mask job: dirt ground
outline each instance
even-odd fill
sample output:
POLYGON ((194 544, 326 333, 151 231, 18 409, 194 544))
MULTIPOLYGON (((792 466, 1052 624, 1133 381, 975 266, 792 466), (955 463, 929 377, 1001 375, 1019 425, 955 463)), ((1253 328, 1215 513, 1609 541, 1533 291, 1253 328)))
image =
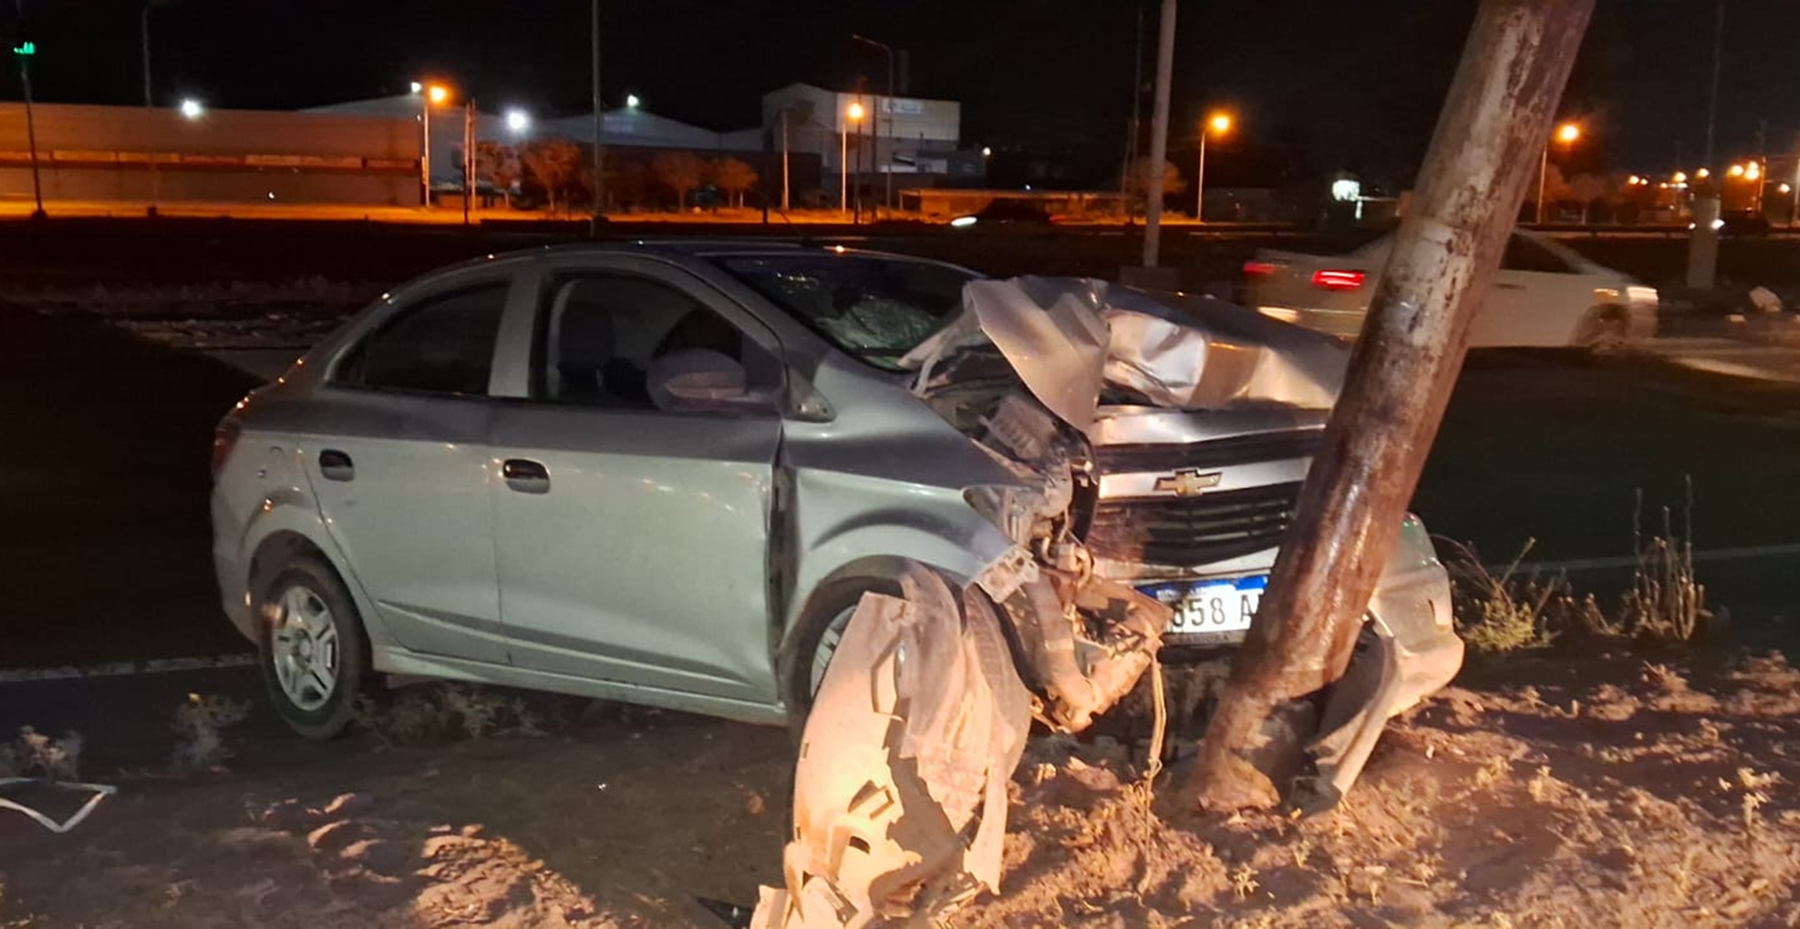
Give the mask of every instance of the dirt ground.
MULTIPOLYGON (((1180 793, 1186 767, 1178 762, 1149 796, 1139 786, 1132 751, 1115 743, 1036 738, 1014 781, 1004 893, 955 914, 951 926, 1345 926, 1800 925, 1800 674, 1778 655, 1661 663, 1624 653, 1593 658, 1525 657, 1468 669, 1464 681, 1392 726, 1363 780, 1337 810, 1303 821, 1262 813, 1225 817, 1193 813, 1180 793)), ((436 739, 400 748, 390 733, 313 746, 281 741, 242 745, 223 768, 191 776, 82 771, 121 787, 70 835, 53 836, 18 815, 0 812, 0 927, 149 926, 729 926, 702 901, 753 904, 757 884, 778 881, 791 745, 784 732, 673 714, 551 700, 537 720, 549 734, 436 739)))

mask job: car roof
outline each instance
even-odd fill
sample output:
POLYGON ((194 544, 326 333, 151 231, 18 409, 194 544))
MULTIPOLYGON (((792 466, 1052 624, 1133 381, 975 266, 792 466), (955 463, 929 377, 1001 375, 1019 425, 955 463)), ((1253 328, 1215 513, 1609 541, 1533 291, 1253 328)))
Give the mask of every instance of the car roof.
POLYGON ((757 255, 853 254, 871 257, 931 261, 927 259, 881 251, 854 248, 804 239, 671 239, 640 239, 562 243, 542 247, 541 252, 559 255, 592 253, 597 254, 633 253, 658 255, 673 258, 693 258, 708 259, 717 257, 757 255))

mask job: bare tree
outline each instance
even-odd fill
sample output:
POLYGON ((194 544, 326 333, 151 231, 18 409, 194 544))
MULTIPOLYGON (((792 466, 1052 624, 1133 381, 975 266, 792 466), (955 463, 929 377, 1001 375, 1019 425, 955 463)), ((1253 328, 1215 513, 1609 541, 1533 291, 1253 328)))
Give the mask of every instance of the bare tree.
POLYGON ((1569 180, 1567 189, 1570 197, 1578 202, 1581 207, 1583 224, 1588 223, 1592 204, 1605 198, 1608 192, 1606 184, 1602 178, 1590 173, 1582 173, 1576 175, 1569 180))
MULTIPOLYGON (((1122 187, 1128 200, 1127 209, 1133 212, 1141 212, 1146 204, 1146 185, 1148 158, 1140 158, 1131 165, 1123 182, 1122 187)), ((1165 196, 1177 195, 1185 191, 1187 185, 1185 179, 1174 164, 1165 162, 1163 186, 1165 196)))
POLYGON ((653 158, 651 167, 653 173, 659 181, 674 190, 677 196, 678 209, 685 209, 690 193, 704 184, 707 173, 707 164, 702 158, 689 152, 663 152, 653 158))
POLYGON ((756 186, 760 178, 755 169, 742 160, 730 156, 714 159, 709 165, 708 175, 712 183, 734 201, 734 206, 743 207, 745 193, 756 186))
POLYGON ((1546 205, 1545 218, 1547 222, 1554 222, 1557 215, 1556 205, 1574 198, 1573 193, 1568 180, 1558 165, 1549 162, 1545 167, 1543 187, 1543 197, 1546 205))
POLYGON ((565 199, 583 166, 583 157, 580 147, 569 141, 557 139, 545 139, 533 142, 525 148, 522 157, 524 170, 544 188, 550 201, 551 212, 556 212, 560 197, 565 199))
POLYGON ((476 143, 476 177, 488 180, 502 195, 505 206, 510 209, 513 185, 522 178, 523 168, 517 149, 489 139, 476 143))

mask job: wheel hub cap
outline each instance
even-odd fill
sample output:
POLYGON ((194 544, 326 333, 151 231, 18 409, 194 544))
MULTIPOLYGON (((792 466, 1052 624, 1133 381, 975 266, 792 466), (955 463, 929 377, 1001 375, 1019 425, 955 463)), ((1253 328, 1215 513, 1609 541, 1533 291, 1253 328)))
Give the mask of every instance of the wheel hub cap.
POLYGON ((329 605, 314 591, 302 584, 287 588, 269 607, 271 627, 271 660, 278 684, 283 694, 298 710, 311 711, 319 709, 335 694, 340 668, 339 636, 329 605))

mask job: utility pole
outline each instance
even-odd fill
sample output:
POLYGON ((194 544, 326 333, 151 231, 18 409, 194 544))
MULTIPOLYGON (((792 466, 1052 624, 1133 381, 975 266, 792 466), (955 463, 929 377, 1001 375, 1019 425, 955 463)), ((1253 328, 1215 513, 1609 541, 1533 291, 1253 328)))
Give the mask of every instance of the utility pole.
MULTIPOLYGON (((36 143, 33 101, 29 73, 29 62, 36 52, 35 44, 22 36, 20 45, 13 52, 18 59, 25 110, 35 209, 31 218, 41 219, 46 217, 43 201, 38 151, 36 143)), ((15 0, 17 19, 22 28, 26 20, 23 0, 15 0)))
POLYGON ((594 95, 594 214, 587 224, 587 235, 599 237, 599 224, 607 219, 607 170, 607 151, 605 139, 601 139, 601 127, 605 122, 605 115, 601 115, 601 100, 599 96, 599 0, 592 0, 592 53, 589 57, 595 70, 592 76, 592 91, 594 95))
POLYGON ((1121 170, 1120 191, 1121 199, 1128 221, 1130 217, 1129 192, 1129 179, 1131 171, 1137 160, 1137 149, 1140 137, 1144 11, 1141 0, 1136 6, 1136 28, 1134 50, 1132 89, 1132 106, 1127 131, 1124 160, 1121 170))
MULTIPOLYGON (((146 0, 141 12, 141 34, 144 107, 147 111, 153 109, 153 89, 151 60, 150 15, 153 8, 168 4, 174 0, 146 0)), ((160 196, 160 179, 157 150, 152 146, 149 163, 151 190, 150 205, 146 213, 152 216, 157 215, 160 196)))
POLYGON ((1718 171, 1714 162, 1717 107, 1722 61, 1722 43, 1725 24, 1725 1, 1717 0, 1711 77, 1702 167, 1713 175, 1709 193, 1705 197, 1697 196, 1693 199, 1692 220, 1693 229, 1690 235, 1685 284, 1692 289, 1711 289, 1716 275, 1718 237, 1712 223, 1719 218, 1721 209, 1719 192, 1725 179, 1718 171))
POLYGON ((790 154, 788 125, 789 113, 788 108, 784 107, 780 113, 782 149, 782 190, 781 209, 784 214, 790 210, 790 154))
POLYGON ((1159 266, 1160 226, 1163 204, 1172 64, 1176 18, 1176 0, 1162 0, 1155 93, 1152 116, 1152 134, 1148 164, 1145 165, 1146 221, 1142 260, 1143 268, 1153 268, 1159 266))
MULTIPOLYGON (((1275 785, 1245 757, 1274 707, 1319 691, 1341 677, 1350 661, 1373 589, 1398 539, 1403 520, 1465 355, 1472 317, 1491 286, 1530 177, 1530 160, 1515 157, 1544 141, 1596 0, 1482 0, 1415 187, 1372 301, 1346 380, 1299 498, 1296 520, 1274 564, 1270 583, 1202 742, 1195 778, 1200 806, 1213 810, 1275 804, 1275 785)), ((1317 809, 1335 802, 1342 785, 1333 780, 1334 770, 1358 771, 1367 755, 1320 761, 1320 779, 1313 792, 1297 791, 1296 807, 1317 809)), ((1301 747, 1291 738, 1274 746, 1294 754, 1301 747)))

